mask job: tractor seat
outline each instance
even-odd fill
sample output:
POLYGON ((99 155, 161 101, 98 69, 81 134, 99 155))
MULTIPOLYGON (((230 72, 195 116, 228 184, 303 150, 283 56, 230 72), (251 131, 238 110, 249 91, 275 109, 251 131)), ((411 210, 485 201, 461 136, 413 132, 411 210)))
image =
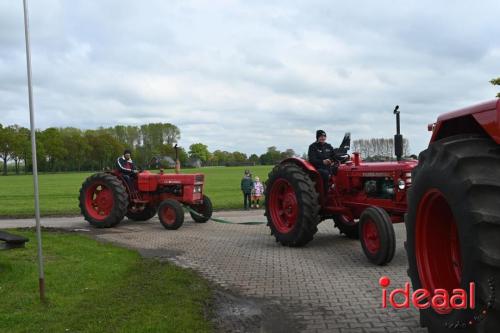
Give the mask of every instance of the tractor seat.
POLYGON ((24 247, 26 242, 30 240, 29 239, 25 237, 12 234, 2 231, 0 231, 0 240, 5 242, 4 243, 0 243, 0 249, 7 249, 20 248, 24 247))

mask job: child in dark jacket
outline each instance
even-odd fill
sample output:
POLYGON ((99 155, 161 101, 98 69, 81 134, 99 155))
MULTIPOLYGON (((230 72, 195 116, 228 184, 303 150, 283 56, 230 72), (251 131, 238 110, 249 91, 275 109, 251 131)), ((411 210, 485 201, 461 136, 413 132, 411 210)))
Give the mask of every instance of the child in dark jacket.
POLYGON ((244 209, 248 211, 251 204, 251 195, 253 187, 253 181, 249 170, 245 170, 245 172, 244 176, 241 181, 241 189, 243 193, 244 199, 244 209))

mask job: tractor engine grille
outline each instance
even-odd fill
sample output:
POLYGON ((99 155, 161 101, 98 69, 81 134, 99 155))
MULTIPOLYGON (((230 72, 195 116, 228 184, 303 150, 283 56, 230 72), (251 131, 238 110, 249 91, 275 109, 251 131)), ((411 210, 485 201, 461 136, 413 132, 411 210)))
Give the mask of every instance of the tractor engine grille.
POLYGON ((204 175, 196 175, 195 177, 195 181, 198 182, 203 182, 204 180, 204 175))

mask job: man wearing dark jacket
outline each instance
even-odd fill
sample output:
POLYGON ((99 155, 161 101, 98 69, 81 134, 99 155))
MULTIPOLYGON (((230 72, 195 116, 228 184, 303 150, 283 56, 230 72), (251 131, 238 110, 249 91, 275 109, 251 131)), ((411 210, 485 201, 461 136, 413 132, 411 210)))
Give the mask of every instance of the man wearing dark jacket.
POLYGON ((308 158, 309 162, 315 166, 317 170, 320 174, 322 178, 325 192, 327 192, 330 177, 331 173, 331 166, 333 163, 333 159, 335 151, 331 145, 326 142, 326 132, 322 130, 317 130, 316 135, 316 142, 312 143, 309 147, 308 154, 308 158))
POLYGON ((133 178, 136 176, 137 172, 136 168, 131 158, 131 151, 127 149, 124 152, 123 156, 119 157, 117 160, 117 165, 118 169, 122 174, 123 176, 132 191, 134 188, 134 183, 133 178))
POLYGON ((251 194, 253 187, 253 182, 252 177, 249 170, 245 170, 245 172, 244 176, 241 181, 241 189, 243 193, 244 199, 244 210, 248 210, 251 204, 251 194))

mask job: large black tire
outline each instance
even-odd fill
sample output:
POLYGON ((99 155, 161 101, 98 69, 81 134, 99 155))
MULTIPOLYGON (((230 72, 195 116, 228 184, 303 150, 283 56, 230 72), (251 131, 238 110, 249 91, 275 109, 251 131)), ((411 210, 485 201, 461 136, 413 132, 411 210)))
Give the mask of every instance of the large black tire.
POLYGON ((346 216, 342 215, 335 215, 333 218, 336 227, 339 229, 340 233, 351 239, 359 239, 359 222, 353 221, 355 220, 351 221, 346 216))
POLYGON ((93 226, 99 228, 107 228, 115 226, 122 221, 126 213, 129 202, 127 192, 124 185, 118 178, 111 174, 105 173, 98 173, 89 177, 84 181, 80 190, 79 201, 79 205, 81 212, 85 219, 93 226))
POLYGON ((450 292, 454 288, 468 289, 470 281, 476 283, 476 308, 440 313, 431 308, 419 311, 422 326, 427 327, 429 332, 457 332, 457 328, 462 332, 500 332, 500 298, 494 296, 500 287, 500 148, 491 139, 477 135, 459 135, 433 142, 419 157, 419 163, 412 173, 413 184, 409 191, 409 205, 406 220, 407 239, 406 245, 409 266, 408 273, 414 289, 423 288, 433 289, 442 287, 450 292))
POLYGON ((171 230, 175 230, 181 227, 184 221, 184 211, 182 205, 178 201, 171 199, 166 199, 159 204, 158 211, 158 215, 160 222, 165 229, 171 230))
POLYGON ((211 201, 208 196, 204 195, 203 196, 203 203, 199 205, 192 205, 190 208, 194 210, 197 214, 192 213, 194 212, 190 212, 190 214, 193 220, 198 223, 205 223, 211 218, 213 211, 213 209, 211 201))
POLYGON ((148 205, 143 209, 143 210, 135 212, 128 210, 126 217, 131 220, 136 221, 146 221, 150 219, 155 216, 157 211, 156 207, 148 205))
POLYGON ((371 262, 377 265, 385 265, 393 259, 395 252, 395 234, 392 222, 387 212, 383 209, 379 207, 372 206, 364 210, 360 217, 359 224, 359 230, 360 240, 364 254, 369 260, 371 262))
POLYGON ((266 183, 265 200, 265 212, 272 235, 275 235, 276 241, 286 246, 298 247, 306 244, 312 240, 314 235, 317 231, 317 225, 320 220, 319 214, 320 206, 318 202, 318 194, 315 188, 315 184, 307 173, 301 168, 294 164, 284 164, 277 166, 270 172, 266 183))

